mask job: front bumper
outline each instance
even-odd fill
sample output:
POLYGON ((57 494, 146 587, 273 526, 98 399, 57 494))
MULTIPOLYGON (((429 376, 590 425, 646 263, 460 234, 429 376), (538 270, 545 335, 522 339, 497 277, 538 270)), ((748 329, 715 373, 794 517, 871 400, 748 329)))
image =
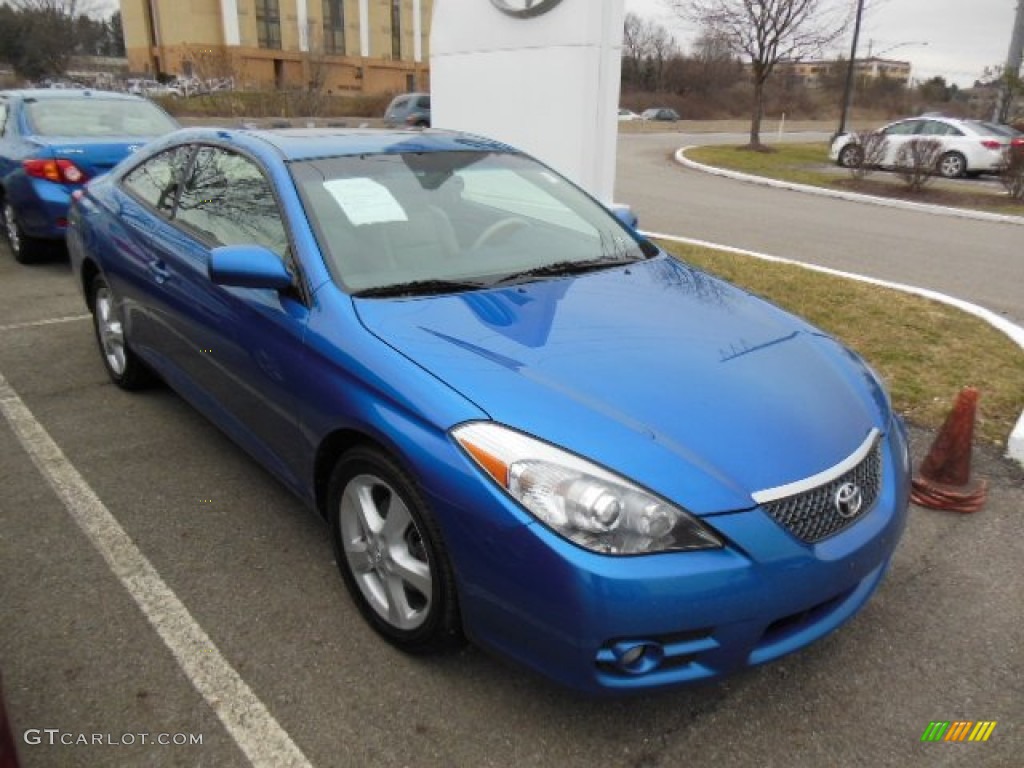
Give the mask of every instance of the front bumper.
POLYGON ((905 436, 898 426, 884 436, 882 455, 884 482, 874 506, 846 529, 813 545, 798 541, 760 508, 703 518, 730 543, 720 550, 627 557, 602 556, 579 549, 537 523, 504 530, 502 537, 470 552, 458 545, 462 610, 466 631, 476 642, 495 649, 568 686, 592 693, 646 690, 717 678, 794 652, 837 628, 864 605, 882 580, 905 525, 910 490, 905 436))

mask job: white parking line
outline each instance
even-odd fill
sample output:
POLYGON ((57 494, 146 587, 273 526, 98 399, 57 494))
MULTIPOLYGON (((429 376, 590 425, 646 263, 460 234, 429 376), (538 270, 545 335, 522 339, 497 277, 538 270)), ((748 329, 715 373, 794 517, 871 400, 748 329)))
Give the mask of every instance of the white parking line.
POLYGON ((0 326, 0 332, 4 332, 29 328, 58 324, 82 321, 93 317, 89 314, 69 316, 13 324, 0 326))
POLYGON ((0 375, 0 409, 21 445, 79 526, 129 593, 173 655, 185 674, 215 713, 253 766, 260 768, 312 768, 311 764, 286 732, 223 656, 184 605, 164 581, 1 374, 0 375))

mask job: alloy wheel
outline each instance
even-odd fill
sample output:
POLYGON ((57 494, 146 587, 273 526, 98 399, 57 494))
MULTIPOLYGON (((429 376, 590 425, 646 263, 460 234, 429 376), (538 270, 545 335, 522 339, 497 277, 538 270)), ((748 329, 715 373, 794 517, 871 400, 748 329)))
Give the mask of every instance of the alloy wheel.
POLYGON ((433 586, 432 571, 422 534, 402 497, 384 480, 374 475, 361 474, 352 478, 345 487, 340 503, 339 524, 344 556, 360 592, 377 615, 390 626, 405 631, 417 630, 430 615, 433 586))
POLYGON ((115 307, 113 296, 105 285, 96 290, 95 301, 96 326, 106 363, 116 376, 123 376, 127 368, 123 328, 115 307))
POLYGON ((943 156, 940 160, 940 174, 946 178, 957 178, 964 174, 965 167, 965 163, 962 157, 959 155, 951 153, 943 156))
POLYGON ((3 216, 6 236, 12 252, 16 255, 21 251, 22 244, 14 209, 10 202, 5 202, 3 208, 3 216))

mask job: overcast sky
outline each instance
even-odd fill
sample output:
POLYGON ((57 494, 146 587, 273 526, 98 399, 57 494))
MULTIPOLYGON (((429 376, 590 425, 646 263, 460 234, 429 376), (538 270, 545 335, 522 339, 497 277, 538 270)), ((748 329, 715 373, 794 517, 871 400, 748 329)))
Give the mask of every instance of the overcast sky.
MULTIPOLYGON (((965 88, 982 76, 985 67, 1004 64, 1007 55, 1018 0, 874 0, 874 8, 865 11, 857 56, 867 56, 869 41, 873 41, 873 53, 912 62, 912 77, 923 80, 938 75, 965 88)), ((694 32, 692 26, 680 21, 667 11, 664 0, 625 0, 626 9, 644 17, 657 20, 672 32, 687 51, 694 32)), ((851 41, 848 37, 843 45, 847 57, 851 41)), ((852 8, 857 0, 846 0, 852 8)))

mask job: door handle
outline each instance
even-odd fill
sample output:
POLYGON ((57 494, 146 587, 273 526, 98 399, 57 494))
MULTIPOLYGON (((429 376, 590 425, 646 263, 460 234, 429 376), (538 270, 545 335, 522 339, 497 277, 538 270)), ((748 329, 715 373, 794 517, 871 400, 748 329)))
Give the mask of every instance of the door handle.
POLYGON ((156 282, 162 284, 169 278, 170 274, 163 261, 157 260, 148 263, 147 267, 156 282))

